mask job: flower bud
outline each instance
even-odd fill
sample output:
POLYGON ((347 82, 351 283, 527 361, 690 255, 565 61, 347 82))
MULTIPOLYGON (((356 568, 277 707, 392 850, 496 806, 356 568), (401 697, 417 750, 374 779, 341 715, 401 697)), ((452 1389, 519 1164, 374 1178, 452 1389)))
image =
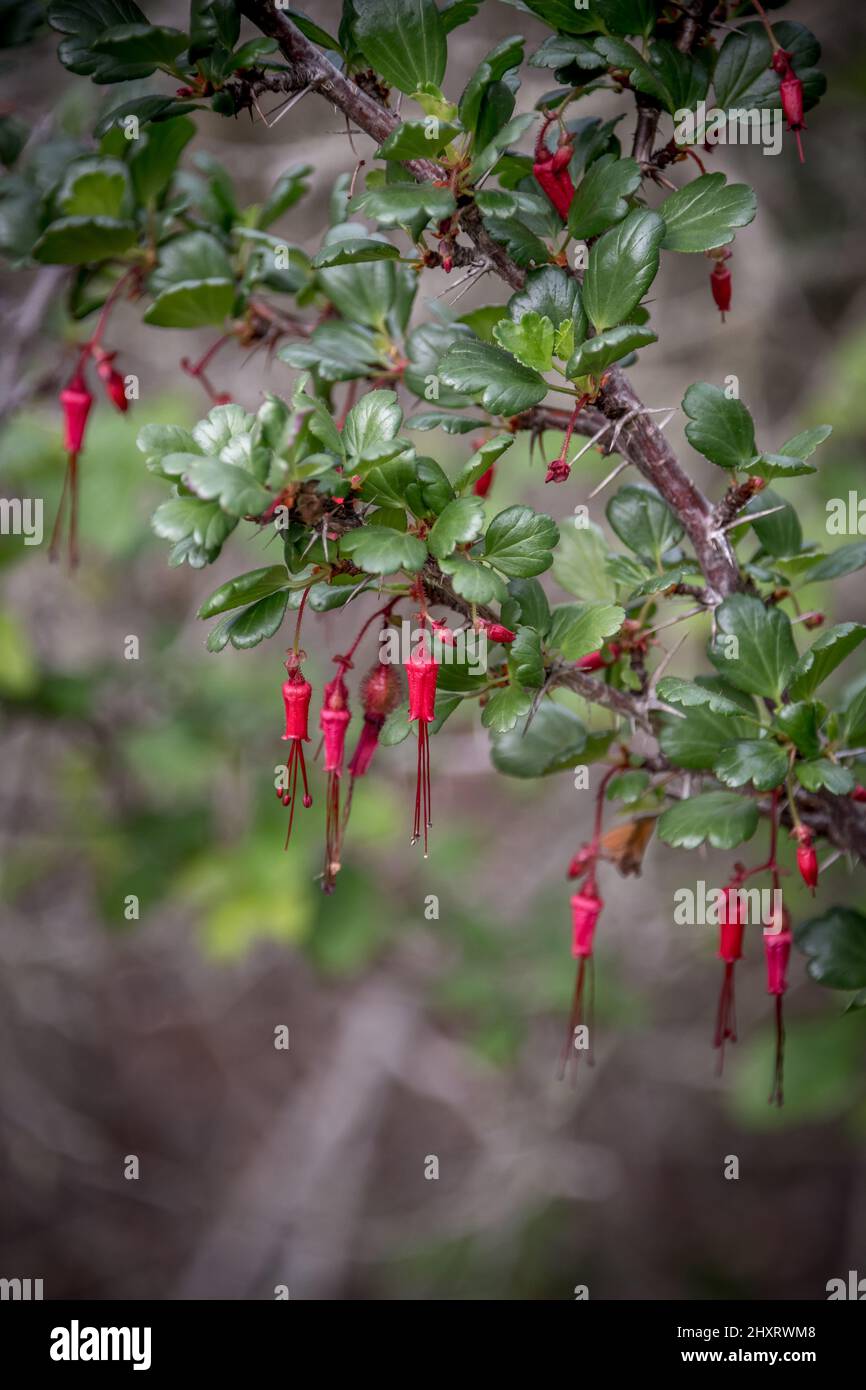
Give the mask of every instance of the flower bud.
POLYGON ((80 372, 76 372, 74 376, 60 392, 60 399, 64 420, 64 448, 67 453, 77 455, 82 449, 88 417, 93 404, 93 399, 80 372))

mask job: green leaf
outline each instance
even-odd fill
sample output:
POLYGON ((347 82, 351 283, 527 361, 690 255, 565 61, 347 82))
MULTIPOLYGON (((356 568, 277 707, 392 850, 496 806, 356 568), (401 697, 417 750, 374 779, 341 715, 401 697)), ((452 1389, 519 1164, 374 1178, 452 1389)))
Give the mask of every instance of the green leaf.
POLYGON ((548 702, 538 709, 528 728, 523 722, 513 730, 493 738, 491 744, 491 757, 494 767, 505 775, 520 778, 532 778, 545 776, 572 768, 586 746, 587 736, 585 727, 578 717, 564 706, 548 702))
POLYGON ((797 660, 797 654, 788 617, 777 607, 768 608, 757 598, 735 593, 716 609, 716 632, 708 651, 711 662, 725 678, 743 691, 780 700, 797 660))
POLYGON ((454 483, 455 492, 462 492, 473 485, 503 453, 514 444, 514 434, 501 434, 485 441, 473 454, 462 467, 454 483))
POLYGON ((132 0, 51 0, 47 12, 49 25, 64 36, 58 47, 58 58, 67 69, 80 75, 90 76, 95 83, 109 83, 147 77, 153 70, 153 64, 139 61, 122 63, 116 57, 96 51, 95 44, 113 26, 129 24, 147 24, 146 16, 132 0))
POLYGON ((483 726, 490 729, 495 734, 504 734, 513 729, 520 719, 528 715, 532 702, 531 698, 525 691, 513 686, 493 691, 483 709, 481 720, 483 726))
POLYGON ((543 587, 537 579, 515 579, 508 581, 507 617, 505 608, 500 616, 505 625, 515 627, 523 625, 533 628, 542 635, 546 632, 550 622, 550 609, 543 587))
POLYGON ((794 457, 804 460, 808 459, 815 451, 832 433, 832 425, 819 425, 799 433, 784 443, 779 451, 781 455, 794 457))
POLYGON ((64 217, 121 219, 129 197, 129 176, 126 166, 118 160, 94 157, 78 161, 70 167, 57 196, 57 205, 64 217))
POLYGON ((428 534, 427 541, 428 548, 433 555, 440 559, 445 558, 451 554, 458 543, 467 543, 476 540, 484 528, 484 505, 481 499, 474 497, 465 497, 449 502, 439 516, 428 534))
POLYGON ((567 660, 575 661, 588 654, 600 649, 604 640, 619 631, 625 618, 625 611, 619 606, 605 603, 562 604, 553 609, 551 623, 547 636, 547 644, 550 649, 559 653, 567 660))
POLYGON ((121 124, 128 116, 135 116, 141 128, 151 122, 160 122, 172 119, 197 108, 194 103, 179 101, 171 97, 152 95, 129 99, 120 105, 112 108, 101 116, 94 129, 95 138, 100 139, 117 124, 121 124))
POLYGON ((866 916, 852 908, 834 905, 821 915, 798 924, 794 931, 795 944, 808 960, 807 972, 817 983, 833 989, 860 990, 866 987, 866 916))
POLYGON ((385 241, 366 238, 357 238, 324 246, 313 258, 311 263, 314 269, 399 258, 399 252, 397 248, 385 241))
POLYGON ((256 228, 263 230, 270 226, 288 210, 296 204, 307 190, 307 178, 313 171, 313 166, 306 164, 297 164, 291 166, 282 173, 274 184, 256 216, 256 228))
POLYGON ((442 121, 433 116, 422 120, 403 121, 376 150, 376 157, 399 161, 421 158, 435 158, 463 129, 459 122, 442 121))
POLYGON ((547 384, 538 372, 516 361, 511 355, 500 348, 474 339, 462 339, 454 343, 439 361, 439 374, 446 385, 474 396, 491 414, 514 415, 540 402, 548 392, 547 384))
POLYGON ((657 213, 636 209, 618 226, 605 233, 592 247, 583 285, 583 305, 591 321, 599 331, 619 324, 632 313, 651 284, 658 270, 660 245, 664 234, 664 223, 657 213))
POLYGON ((798 457, 768 453, 763 453, 754 461, 741 467, 748 474, 771 480, 778 478, 788 478, 817 472, 815 466, 798 457))
POLYGON ((758 809, 756 803, 750 799, 732 792, 708 792, 682 801, 663 813, 658 822, 658 835, 661 840, 674 847, 694 849, 706 841, 714 848, 729 850, 752 837, 758 825, 758 809))
POLYGON ((695 449, 720 467, 730 469, 743 468, 754 459, 757 452, 752 416, 740 400, 728 398, 720 387, 705 382, 698 382, 689 387, 682 402, 684 412, 691 418, 685 430, 686 436, 695 449))
POLYGON ((660 749, 673 765, 690 770, 707 770, 712 768, 716 758, 725 746, 738 739, 749 738, 754 734, 755 708, 752 700, 716 677, 698 677, 695 683, 702 687, 716 690, 736 702, 741 702, 742 713, 751 715, 751 722, 743 717, 724 716, 713 712, 709 705, 690 707, 685 718, 664 717, 659 734, 660 749))
POLYGON ((137 198, 143 203, 159 200, 159 195, 167 190, 183 149, 195 134, 195 123, 183 116, 153 125, 141 133, 129 160, 129 166, 137 198))
POLYGON ((818 637, 810 648, 801 656, 793 670, 789 683, 789 693, 795 700, 809 698, 819 686, 866 637, 866 626, 856 623, 843 623, 829 628, 818 637))
POLYGON ((616 585, 608 572, 606 563, 609 552, 603 532, 597 525, 591 523, 585 527, 565 526, 561 533, 553 564, 553 576, 562 588, 577 598, 585 600, 613 600, 616 596, 616 585))
POLYGON ((502 603, 508 595, 504 582, 492 569, 467 555, 457 553, 439 562, 440 566, 450 577, 454 591, 470 603, 487 604, 495 600, 502 603))
POLYGON ((653 0, 595 0, 594 8, 601 18, 607 31, 612 34, 623 35, 648 35, 655 26, 657 6, 653 0))
POLYGON ((342 433, 342 442, 348 455, 358 459, 375 456, 376 449, 383 444, 390 443, 398 433, 403 417, 395 392, 381 389, 369 392, 350 409, 342 433))
POLYGON ((674 44, 663 40, 652 41, 650 52, 650 64, 652 71, 665 91, 665 106, 669 113, 675 116, 677 112, 694 108, 707 94, 709 83, 708 67, 699 55, 681 53, 674 44))
POLYGON ((224 541, 237 524, 237 519, 225 515, 216 502, 206 502, 193 497, 177 497, 160 504, 152 519, 152 528, 158 536, 176 542, 170 563, 179 564, 185 560, 193 568, 200 568, 216 559, 224 541))
POLYGON ((193 428, 192 435, 195 443, 202 452, 208 455, 217 454, 237 438, 249 434, 255 423, 254 417, 246 412, 241 406, 232 403, 213 407, 205 420, 201 421, 193 428))
POLYGON ((598 235, 625 217, 629 209, 627 198, 640 187, 641 173, 636 161, 630 158, 617 158, 613 153, 601 157, 592 163, 577 189, 569 210, 568 225, 570 234, 575 238, 585 240, 598 235))
POLYGON ((543 373, 551 369, 554 340, 554 328, 549 318, 540 316, 536 311, 529 311, 517 322, 507 318, 500 320, 493 329, 493 337, 500 346, 515 357, 524 365, 543 373))
POLYGON ((209 325, 220 325, 231 311, 234 300, 234 284, 231 280, 215 279, 206 279, 177 284, 159 294, 143 316, 145 322, 162 327, 191 329, 209 325))
MULTIPOLYGON (((841 577, 866 566, 866 541, 855 541, 840 547, 829 555, 822 557, 816 565, 808 571, 808 583, 823 582, 841 577)), ((760 523, 755 523, 755 530, 760 523)))
POLYGON ((820 750, 819 728, 827 709, 818 703, 799 701, 794 703, 783 705, 776 714, 773 723, 776 728, 792 740, 798 751, 806 758, 816 758, 820 750))
POLYGON ((71 216, 57 219, 48 226, 33 248, 33 258, 40 262, 50 264, 84 264, 99 261, 121 255, 137 240, 138 232, 134 223, 100 216, 92 217, 71 216))
POLYGON ((212 457, 193 458, 188 464, 184 474, 184 481, 196 495, 206 500, 216 500, 224 511, 235 517, 259 516, 273 500, 272 494, 265 489, 247 469, 212 457))
POLYGON ((93 44, 93 51, 106 55, 119 65, 171 66, 178 54, 188 46, 188 36, 177 29, 143 23, 129 23, 111 26, 93 44))
POLYGON ((626 71, 629 76, 629 84, 633 90, 641 92, 649 96, 666 108, 669 106, 669 96, 661 79, 643 59, 637 49, 632 45, 619 38, 603 37, 594 40, 594 47, 609 68, 626 71))
POLYGON ((663 555, 676 545, 683 534, 682 524, 658 493, 646 486, 631 484, 620 489, 608 502, 606 516, 616 535, 631 549, 640 555, 650 557, 659 565, 663 555))
POLYGON ((835 795, 846 796, 854 789, 856 783, 853 775, 848 769, 828 760, 820 759, 795 762, 795 773, 802 786, 811 793, 824 789, 835 795))
POLYGON ((428 82, 440 86, 445 72, 447 57, 447 42, 442 18, 433 0, 366 0, 354 10, 353 35, 366 60, 389 84, 410 95, 428 82))
POLYGON ((367 573, 378 574, 388 574, 403 570, 412 574, 423 568, 427 555, 426 545, 417 537, 385 527, 366 525, 362 528, 344 534, 340 543, 340 553, 349 556, 356 565, 367 573))
POLYGON ((282 624, 289 598, 288 590, 283 590, 262 598, 243 609, 240 613, 218 625, 208 639, 208 650, 221 650, 229 641, 237 650, 246 650, 256 646, 265 639, 274 636, 282 624))
POLYGON ((586 375, 599 376, 606 368, 630 353, 657 341, 657 335, 651 331, 633 324, 624 324, 601 331, 585 341, 569 359, 566 369, 566 375, 573 380, 586 375))
MULTIPOLYGON (((461 97, 459 108, 460 117, 464 126, 475 134, 479 145, 485 143, 481 131, 485 106, 488 102, 491 89, 511 70, 519 66, 523 59, 523 39, 519 35, 506 37, 486 56, 474 71, 461 97)), ((505 120, 510 116, 514 99, 505 113, 505 120)))
POLYGON ((419 218, 441 220, 451 215, 455 208, 454 196, 449 189, 422 183, 387 183, 366 189, 349 203, 349 212, 360 212, 384 225, 410 224, 419 218))
POLYGON ((190 37, 189 55, 192 62, 210 53, 217 45, 230 51, 238 41, 240 29, 240 11, 236 0, 190 0, 190 37))
MULTIPOLYGON (((389 260, 370 264, 334 266, 317 272, 317 279, 324 292, 344 318, 351 322, 344 327, 356 328, 362 325, 383 330, 396 293, 395 267, 389 260)), ((362 223, 344 222, 330 229, 325 239, 325 246, 371 237, 362 223)))
POLYGON ((265 598, 286 588, 290 580, 285 565, 275 565, 254 570, 227 581, 214 591, 199 608, 197 616, 203 619, 210 618, 222 613, 265 598))
POLYGON ((741 787, 751 782, 758 791, 766 791, 776 787, 784 780, 788 769, 788 759, 782 748, 772 739, 754 739, 739 741, 727 746, 716 760, 714 769, 718 779, 731 787, 741 787))
POLYGON ((796 509, 769 487, 752 498, 743 513, 744 519, 748 519, 751 513, 774 509, 773 514, 761 517, 751 523, 764 549, 772 556, 791 556, 799 552, 802 546, 802 529, 796 509))
POLYGON ((439 514, 454 497, 454 490, 447 476, 439 464, 431 458, 421 455, 415 459, 415 479, 407 488, 406 499, 410 509, 416 517, 426 517, 439 514))
POLYGON ((758 202, 754 191, 745 184, 728 184, 723 173, 717 172, 699 177, 667 197, 659 208, 666 229, 662 246, 666 250, 682 252, 702 252, 728 244, 734 237, 735 229, 747 225, 754 219, 758 202))
POLYGON ((301 31, 308 38, 321 47, 340 54, 342 50, 339 42, 313 21, 302 11, 286 7, 283 11, 301 31))
POLYGON ((500 571, 511 577, 528 577, 544 572, 552 563, 552 553, 559 539, 558 528, 550 517, 536 512, 525 506, 514 506, 501 511, 491 522, 485 537, 485 557, 500 571))
POLYGON ((518 625, 514 641, 508 646, 508 665, 511 676, 519 685, 537 688, 542 686, 544 679, 544 666, 542 652, 541 635, 534 627, 518 625))
POLYGON ((676 677, 664 677, 658 683, 657 690, 660 697, 668 703, 690 708, 705 706, 714 714, 739 716, 742 711, 742 706, 721 690, 711 685, 701 685, 696 682, 676 677))
POLYGON ((427 411, 416 414, 407 419, 406 424, 407 429, 424 431, 440 428, 447 434, 459 435, 468 433, 485 427, 486 422, 478 418, 455 415, 446 411, 427 411))
POLYGON ((555 34, 547 38, 529 60, 529 66, 548 68, 563 68, 575 64, 579 67, 590 71, 599 69, 601 59, 589 41, 555 34))
POLYGON ((534 312, 543 317, 547 317, 556 329, 565 321, 573 321, 575 343, 582 341, 586 334, 586 319, 582 309, 579 283, 559 267, 545 266, 528 272, 523 289, 515 293, 508 301, 507 312, 511 319, 518 323, 527 313, 534 312))

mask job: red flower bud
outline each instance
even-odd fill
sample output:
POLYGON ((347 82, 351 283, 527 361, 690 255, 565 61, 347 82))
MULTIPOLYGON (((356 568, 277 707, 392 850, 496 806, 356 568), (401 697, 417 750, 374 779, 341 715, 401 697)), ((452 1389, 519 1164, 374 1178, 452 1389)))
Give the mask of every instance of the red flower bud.
POLYGON ((489 468, 482 474, 478 477, 473 485, 473 494, 482 498, 487 497, 494 479, 494 466, 492 463, 489 468))
POLYGON ((351 717, 348 707, 348 694, 341 669, 333 680, 325 685, 323 706, 320 712, 319 726, 323 734, 326 772, 340 772, 343 766, 346 731, 351 717))
POLYGON ((484 631, 492 642, 506 645, 514 641, 517 634, 502 624, 479 618, 475 625, 477 630, 484 631))
POLYGON ((590 868, 596 857, 596 852, 590 844, 584 844, 573 857, 568 867, 567 878, 572 879, 580 877, 590 868))
POLYGON ((808 827, 800 825, 793 833, 798 842, 797 855, 797 865, 804 882, 812 891, 814 897, 814 889, 818 881, 818 863, 817 854, 814 848, 812 833, 808 827))
POLYGON ((791 62, 792 54, 786 50, 780 49, 774 53, 771 65, 781 79, 779 88, 782 110, 786 120, 788 130, 796 134, 800 162, 804 162, 804 157, 800 133, 805 127, 803 85, 801 80, 796 74, 791 62))
POLYGON ((60 399, 64 420, 64 448, 67 453, 76 455, 82 450, 87 421, 93 403, 93 399, 80 372, 76 372, 74 376, 60 392, 60 399))
POLYGON ((567 220, 569 211, 575 192, 568 168, 571 152, 569 146, 563 146, 552 156, 546 154, 542 158, 537 154, 533 168, 533 172, 537 181, 563 220, 567 220), (566 152, 564 161, 562 157, 563 148, 566 152))
POLYGON ((781 930, 772 934, 765 934, 764 939, 767 980, 767 992, 772 995, 780 996, 785 993, 788 987, 786 974, 791 952, 793 938, 790 926, 790 918, 787 910, 783 909, 781 930))
POLYGON ((571 469, 567 461, 561 458, 557 458, 548 464, 547 472, 545 478, 545 483, 553 482, 558 483, 564 482, 568 479, 571 469))
POLYGON ((576 669, 584 671, 594 671, 605 668, 609 663, 604 659, 601 648, 575 661, 574 665, 576 669))
POLYGON ((722 261, 717 261, 714 266, 710 278, 711 288, 714 301, 721 314, 723 323, 725 318, 725 314, 730 311, 732 295, 732 279, 730 271, 722 261))
POLYGON ((866 788, 858 784, 850 794, 851 799, 858 803, 862 803, 866 802, 866 788))
POLYGON ((124 378, 113 366, 114 353, 110 354, 102 354, 97 363, 97 372, 105 386, 107 395, 116 408, 122 413, 126 413, 129 406, 129 401, 126 396, 124 378))
POLYGON ((594 934, 597 921, 603 907, 603 903, 593 885, 589 884, 580 892, 574 894, 571 898, 572 934, 572 954, 575 959, 586 958, 592 955, 594 934))

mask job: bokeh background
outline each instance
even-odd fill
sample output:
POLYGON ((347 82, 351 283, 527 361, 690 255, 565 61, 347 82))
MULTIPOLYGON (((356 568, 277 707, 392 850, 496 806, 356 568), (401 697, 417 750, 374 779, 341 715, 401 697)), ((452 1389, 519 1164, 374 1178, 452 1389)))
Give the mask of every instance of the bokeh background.
MULTIPOLYGON (((249 653, 206 654, 197 605, 223 578, 271 560, 260 538, 235 536, 216 568, 171 570, 147 519, 165 493, 134 446, 137 429, 148 421, 196 422, 208 403, 176 365, 212 338, 144 327, 126 304, 113 321, 111 344, 141 381, 141 398, 125 419, 96 408, 83 471, 83 567, 73 580, 15 537, 3 537, 0 613, 2 928, 0 935, 0 1275, 44 1278, 46 1297, 267 1299, 284 1283, 293 1298, 569 1299, 579 1283, 595 1298, 823 1298, 826 1281, 866 1262, 866 1015, 808 981, 799 956, 792 967, 786 1109, 767 1108, 771 1041, 759 941, 739 969, 740 1042, 717 1080, 710 1043, 718 983, 714 930, 673 926, 673 887, 724 881, 728 858, 684 856, 652 842, 639 881, 603 872, 595 1064, 571 1087, 554 1079, 572 981, 565 866, 589 827, 592 799, 565 774, 534 785, 493 774, 484 731, 457 715, 434 743, 434 847, 427 863, 408 843, 414 775, 411 744, 383 751, 358 793, 338 893, 319 892, 320 812, 300 816, 288 856, 271 780, 280 755, 282 635, 249 653), (740 1157, 740 1180, 724 1180, 726 1155, 740 1157), (140 1179, 124 1179, 125 1156, 139 1156, 140 1179), (290 1050, 274 1050, 277 1026, 290 1028, 290 1050), (139 637, 140 659, 124 660, 126 636, 139 637), (425 919, 426 895, 439 895, 439 920, 425 919), (139 897, 140 921, 125 920, 124 901, 139 897)), ((806 165, 751 148, 717 150, 713 165, 757 188, 760 214, 734 245, 734 311, 724 327, 711 304, 704 257, 670 258, 653 290, 658 343, 633 372, 647 404, 676 406, 689 382, 734 374, 770 448, 809 423, 835 423, 817 474, 789 485, 807 532, 824 541, 824 501, 861 485, 866 420, 866 245, 862 223, 866 15, 853 0, 803 0, 784 11, 820 35, 831 90, 809 121, 806 165)), ((55 393, 70 368, 77 334, 63 314, 61 275, 4 271, 2 495, 43 496, 50 522, 63 476, 55 393)), ((289 163, 314 165, 313 191, 275 229, 311 251, 318 247, 332 181, 356 162, 338 115, 312 95, 274 128, 205 115, 186 157, 209 151, 231 170, 239 203, 258 201, 289 163)), ((3 56, 3 100, 40 129, 87 135, 104 94, 59 66, 48 33, 31 48, 3 56)), ((452 40, 447 94, 457 98, 473 66, 505 34, 523 32, 531 53, 546 33, 531 14, 491 0, 452 40)), ((544 489, 521 441, 499 466, 495 509, 524 498, 564 518, 609 466, 592 454, 569 489, 544 489)), ((266 388, 288 395, 293 374, 281 363, 225 351, 214 363, 214 383, 254 410, 266 388)), ((305 635, 315 686, 359 619, 356 609, 316 619, 305 635)), ((864 618, 862 572, 805 597, 840 619, 864 618)), ((824 902, 862 899, 863 875, 838 859, 820 887, 824 902)), ((679 412, 668 429, 691 469, 718 492, 719 480, 683 442, 679 412)), ((550 72, 525 68, 519 110, 552 85, 550 72)), ((461 300, 460 312, 507 295, 491 281, 461 300)), ((186 25, 185 4, 147 5, 150 18, 186 25)), ((465 453, 466 440, 434 438, 445 467, 465 453)), ((604 93, 586 111, 607 116, 627 106, 604 93)), ((334 29, 338 6, 323 0, 314 17, 334 29)), ((794 916, 813 909, 790 879, 794 916)), ((437 296, 449 282, 431 273, 423 290, 437 296)), ((685 662, 700 664, 700 630, 685 662)))

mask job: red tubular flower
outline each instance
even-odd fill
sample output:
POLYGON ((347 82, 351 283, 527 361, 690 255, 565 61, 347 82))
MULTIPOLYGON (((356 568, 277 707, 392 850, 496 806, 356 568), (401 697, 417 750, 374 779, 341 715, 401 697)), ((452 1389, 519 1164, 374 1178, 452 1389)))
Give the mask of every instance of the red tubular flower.
POLYGON ((473 494, 479 497, 483 498, 487 496, 494 480, 495 472, 495 467, 492 463, 485 472, 478 477, 473 485, 473 494))
POLYGON ((764 937, 767 978, 767 992, 775 997, 775 1017, 776 1039, 773 1081, 768 1101, 781 1106, 783 1102, 783 1084, 784 1050, 783 996, 788 988, 786 974, 793 940, 789 915, 786 908, 782 908, 781 929, 764 937))
POLYGON ((542 127, 537 140, 533 168, 535 178, 561 217, 566 222, 575 191, 569 172, 569 164, 572 153, 571 142, 567 139, 562 141, 555 152, 551 153, 545 144, 549 120, 542 127))
POLYGON ((124 414, 128 410, 129 402, 126 396, 124 378, 113 366, 114 353, 104 353, 99 350, 97 360, 97 372, 104 384, 108 397, 117 410, 124 414))
POLYGON ((428 856, 428 830, 431 824, 431 798, 428 725, 435 719, 435 693, 439 666, 429 653, 425 641, 424 645, 415 650, 406 666, 409 691, 409 722, 418 721, 418 750, 416 788, 412 844, 416 844, 423 834, 424 858, 428 856))
POLYGON ((379 735, 387 716, 396 708, 401 696, 401 683, 394 666, 377 662, 362 682, 361 695, 364 713, 364 721, 358 743, 349 765, 349 771, 352 779, 366 774, 379 740, 379 735))
POLYGON ((726 313, 730 311, 732 298, 732 275, 723 260, 717 260, 713 267, 710 277, 711 288, 714 301, 721 314, 721 319, 724 324, 726 313))
POLYGON ((714 1046, 719 1049, 719 1071, 723 1070, 724 1046, 726 1041, 736 1042, 736 1031, 734 969, 736 961, 741 958, 744 926, 739 895, 739 884, 736 880, 723 889, 725 900, 721 925, 718 955, 726 964, 718 1004, 714 1046))
POLYGON ((323 890, 329 893, 333 891, 340 864, 343 825, 340 815, 340 785, 343 769, 346 731, 351 718, 348 706, 348 692, 344 679, 344 665, 341 664, 334 679, 325 685, 323 705, 318 722, 323 735, 326 774, 328 775, 326 801, 326 840, 323 876, 323 890))
POLYGON ((78 518, 78 456, 83 446, 88 418, 93 404, 93 398, 80 370, 76 370, 73 376, 59 394, 63 414, 64 432, 64 448, 67 454, 67 466, 60 500, 51 538, 49 553, 51 560, 56 560, 59 552, 61 531, 68 498, 69 504, 68 562, 71 570, 78 564, 77 540, 78 518))
POLYGON ((73 377, 61 391, 59 397, 63 411, 64 425, 64 450, 71 455, 77 455, 82 450, 88 417, 93 404, 93 398, 81 373, 77 370, 73 377))
POLYGON ((795 829, 793 833, 798 842, 797 855, 797 865, 803 880, 814 896, 814 890, 817 884, 819 872, 817 854, 813 844, 812 832, 808 827, 801 825, 795 829))
POLYGON ((278 797, 290 811, 285 847, 289 845, 295 810, 298 771, 300 767, 304 791, 302 805, 308 809, 312 804, 312 798, 309 791, 303 747, 303 743, 309 741, 308 719, 312 688, 303 676, 300 667, 301 656, 292 652, 285 664, 289 677, 283 684, 282 689, 285 711, 285 732, 282 736, 283 740, 292 742, 286 765, 286 786, 284 791, 277 790, 278 797))
POLYGON ((578 670, 587 671, 594 671, 603 669, 608 665, 603 656, 600 648, 599 650, 592 652, 577 660, 574 664, 578 670))
POLYGON ((805 162, 800 133, 805 128, 804 113, 803 85, 801 80, 796 74, 791 62, 792 54, 784 49, 779 49, 773 54, 772 67, 781 79, 779 88, 782 110, 787 122, 787 128, 795 134, 797 142, 800 162, 805 162))
POLYGON ((515 640, 517 634, 502 624, 479 618, 475 625, 477 630, 485 632, 491 642, 508 645, 515 640))
MULTIPOLYGON (((597 921, 604 905, 598 894, 594 877, 591 873, 587 878, 582 889, 571 896, 572 936, 572 955, 579 962, 567 1033, 562 1052, 560 1063, 559 1078, 563 1078, 569 1060, 574 1054, 575 1062, 579 1061, 579 1052, 575 1047, 576 1031, 584 1022, 584 1006, 587 972, 590 980, 589 1028, 592 1024, 592 960, 594 936, 597 921)), ((588 1063, 592 1065, 591 1048, 588 1052, 588 1063)))

